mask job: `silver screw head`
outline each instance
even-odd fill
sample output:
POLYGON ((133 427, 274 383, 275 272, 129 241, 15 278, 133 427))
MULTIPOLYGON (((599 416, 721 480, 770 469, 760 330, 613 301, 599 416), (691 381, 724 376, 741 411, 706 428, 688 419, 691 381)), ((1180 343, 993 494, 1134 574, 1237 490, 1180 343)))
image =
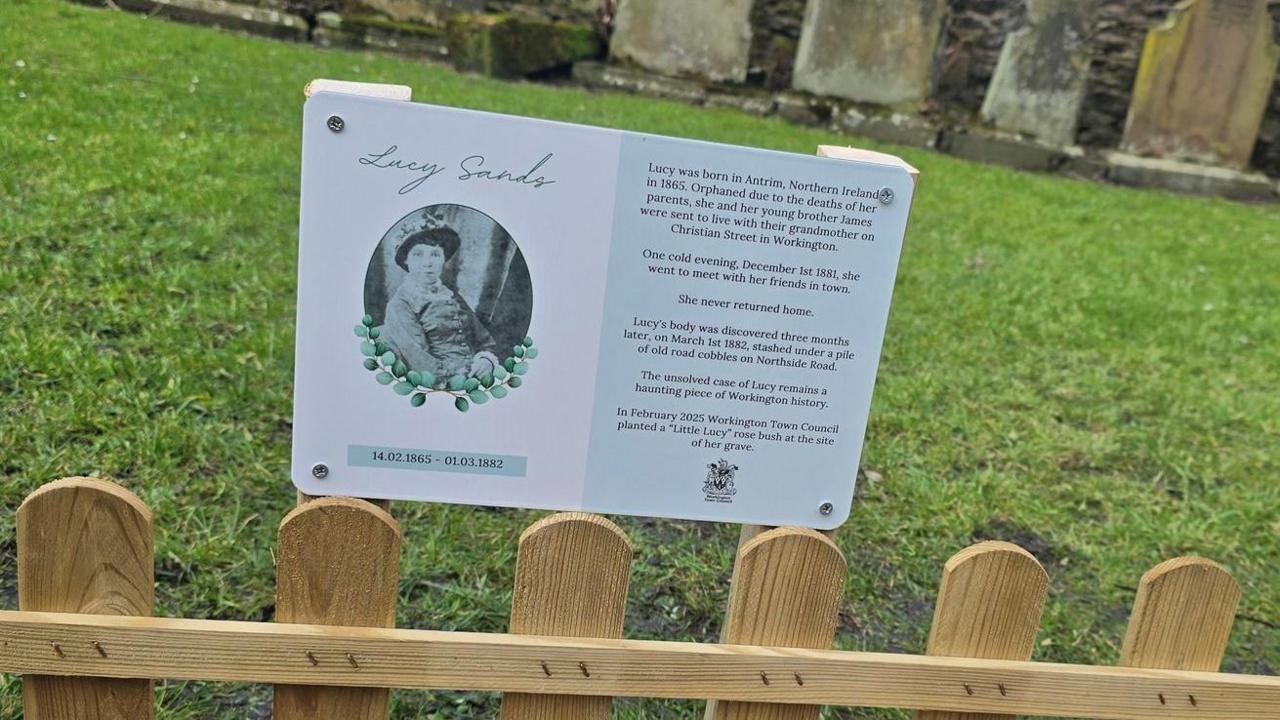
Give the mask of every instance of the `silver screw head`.
POLYGON ((876 196, 879 201, 882 205, 888 205, 892 203, 895 197, 895 194, 892 188, 886 187, 882 187, 878 192, 876 196))
POLYGON ((332 132, 337 133, 341 132, 345 126, 345 122, 342 117, 335 115, 331 115, 327 118, 326 125, 332 132))
POLYGON ((834 508, 833 504, 830 502, 823 502, 819 507, 819 513, 825 516, 829 515, 833 512, 834 508))
POLYGON ((327 465, 322 463, 316 463, 311 470, 311 474, 318 479, 323 479, 327 477, 329 473, 329 469, 327 465))

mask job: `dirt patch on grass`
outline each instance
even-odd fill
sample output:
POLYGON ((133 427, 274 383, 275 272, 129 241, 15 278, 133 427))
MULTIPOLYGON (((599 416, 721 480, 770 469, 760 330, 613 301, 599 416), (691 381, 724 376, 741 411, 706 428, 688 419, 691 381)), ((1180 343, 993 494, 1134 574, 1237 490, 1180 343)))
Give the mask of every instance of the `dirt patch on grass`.
POLYGON ((971 536, 971 541, 975 543, 990 540, 997 540, 1013 543, 1029 552, 1046 568, 1059 565, 1071 554, 1068 547, 1056 545, 1044 536, 1007 518, 989 518, 975 528, 971 536))
POLYGON ((704 612, 690 606, 679 587, 674 584, 661 584, 651 587, 633 587, 624 622, 625 635, 630 638, 706 642, 718 642, 721 632, 723 607, 719 613, 704 612))
POLYGON ((857 589, 851 598, 847 595, 838 617, 836 645, 844 649, 905 653, 919 653, 925 650, 934 607, 933 590, 920 587, 901 574, 899 564, 890 547, 869 545, 849 557, 849 573, 857 589))

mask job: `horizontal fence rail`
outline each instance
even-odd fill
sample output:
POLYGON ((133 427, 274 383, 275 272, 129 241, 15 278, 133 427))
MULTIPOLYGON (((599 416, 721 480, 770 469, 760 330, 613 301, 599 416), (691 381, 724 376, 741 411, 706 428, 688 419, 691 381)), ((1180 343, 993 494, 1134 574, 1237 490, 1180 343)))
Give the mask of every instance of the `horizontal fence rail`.
POLYGON ((579 695, 702 698, 756 702, 842 705, 1126 719, 1275 720, 1280 709, 1280 678, 1219 673, 752 646, 531 636, 498 634, 5 611, 0 613, 0 671, 44 675, 229 681, 357 687, 389 687, 579 695))
POLYGON ((520 538, 509 635, 398 629, 394 625, 401 529, 385 507, 347 498, 307 498, 281 522, 277 553, 277 599, 275 623, 153 618, 153 524, 147 505, 119 485, 90 478, 72 478, 45 485, 28 496, 17 514, 19 611, 0 611, 0 672, 22 674, 25 716, 34 720, 148 720, 154 711, 153 679, 274 683, 276 720, 387 720, 390 687, 503 692, 502 720, 607 720, 613 696, 708 700, 708 720, 815 720, 822 705, 915 709, 919 720, 996 720, 1024 715, 1129 719, 1280 720, 1280 678, 1218 673, 1242 592, 1226 568, 1201 557, 1175 558, 1153 567, 1140 580, 1118 668, 1030 662, 1049 582, 1034 556, 1007 542, 982 542, 957 552, 944 566, 926 655, 829 651, 847 566, 836 544, 822 534, 793 527, 745 533, 736 558, 725 631, 720 645, 620 639, 633 549, 622 529, 598 515, 559 512, 532 524, 520 538))

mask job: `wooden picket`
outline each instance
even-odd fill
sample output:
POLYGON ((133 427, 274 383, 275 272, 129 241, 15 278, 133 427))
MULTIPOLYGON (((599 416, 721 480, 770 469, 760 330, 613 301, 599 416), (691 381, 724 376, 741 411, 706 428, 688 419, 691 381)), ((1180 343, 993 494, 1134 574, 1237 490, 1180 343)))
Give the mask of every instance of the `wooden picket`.
MULTIPOLYGON (((938 596, 927 651, 928 655, 991 659, 1028 660, 1031 656, 1047 593, 1048 577, 1039 562, 1027 551, 1010 543, 993 541, 979 543, 960 551, 946 563, 938 596)), ((1000 714, 923 711, 916 714, 917 720, 998 720, 1009 717, 1000 714)), ((974 683, 963 686, 967 696, 985 692, 1007 695, 1008 689, 1002 685, 995 687, 974 683)))
MULTIPOLYGON (((846 568, 845 560, 835 543, 817 531, 795 528, 778 528, 759 533, 740 545, 735 562, 729 604, 722 641, 729 644, 823 649, 831 647, 836 627, 846 568)), ((817 720, 818 706, 708 701, 706 720, 817 720)), ((779 683, 803 685, 803 676, 769 678, 763 671, 760 678, 762 684, 779 683)))
MULTIPOLYGON (((154 545, 152 512, 139 498, 116 484, 78 476, 49 483, 29 495, 17 511, 19 606, 20 610, 134 616, 152 615, 154 601, 154 545)), ((24 717, 28 720, 149 720, 153 714, 153 684, 151 680, 26 675, 23 682, 24 717)), ((64 648, 55 640, 49 640, 49 652, 55 656, 87 651, 106 656, 101 644, 88 648, 64 648)))
MULTIPOLYGON (((623 531, 607 519, 587 513, 560 513, 539 521, 526 529, 519 539, 516 577, 510 616, 510 633, 517 634, 607 638, 621 638, 633 548, 623 531)), ((535 720, 557 718, 604 719, 610 716, 612 698, 604 696, 555 696, 510 692, 502 698, 501 720, 535 720)), ((591 668, 585 664, 571 667, 555 666, 544 661, 540 668, 549 678, 560 672, 591 678, 591 668)))
POLYGON ((533 524, 521 535, 509 635, 394 629, 400 527, 386 510, 359 499, 310 498, 281 521, 277 555, 277 623, 153 619, 153 518, 141 500, 110 482, 76 477, 48 484, 31 494, 18 511, 19 611, 0 611, 0 672, 23 673, 24 716, 36 720, 132 720, 152 717, 153 690, 150 677, 275 683, 274 718, 387 719, 389 687, 503 690, 503 720, 607 719, 613 695, 707 698, 709 719, 816 719, 820 703, 913 708, 920 718, 1000 718, 1023 714, 1138 719, 1274 720, 1280 703, 1280 679, 1218 672, 1241 591, 1227 571, 1206 559, 1180 558, 1158 565, 1142 577, 1118 668, 1029 662, 1048 587, 1045 571, 1027 551, 1007 543, 985 542, 963 549, 945 564, 926 656, 831 651, 847 564, 830 537, 795 527, 745 531, 735 565, 722 645, 621 640, 632 548, 623 531, 603 517, 584 513, 558 513, 533 524))
MULTIPOLYGON (((400 527, 387 512, 363 500, 336 497, 312 499, 294 509, 282 521, 278 532, 276 622, 369 627, 394 627, 397 594, 400 527)), ((342 718, 346 720, 375 720, 388 717, 389 694, 387 689, 277 685, 274 691, 273 716, 279 720, 299 720, 315 718, 342 718)), ((303 651, 311 664, 338 663, 358 672, 361 660, 348 652, 342 657, 327 657, 303 651)))
MULTIPOLYGON (((1121 652, 1121 666, 1215 672, 1219 669, 1226 647, 1241 594, 1238 584, 1224 568, 1206 559, 1194 557, 1178 557, 1157 565, 1142 576, 1121 652)), ((1201 701, 1193 694, 1161 694, 1157 697, 1160 703, 1197 707, 1201 701)))

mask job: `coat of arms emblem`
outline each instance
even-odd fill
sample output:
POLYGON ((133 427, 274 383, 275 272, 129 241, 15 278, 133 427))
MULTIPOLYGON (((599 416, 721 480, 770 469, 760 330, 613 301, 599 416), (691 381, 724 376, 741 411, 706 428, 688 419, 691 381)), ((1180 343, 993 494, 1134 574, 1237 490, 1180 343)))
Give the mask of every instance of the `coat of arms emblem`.
POLYGON ((737 491, 734 485, 734 476, 739 467, 729 463, 722 458, 717 462, 709 464, 703 486, 703 492, 707 502, 730 503, 737 491))

